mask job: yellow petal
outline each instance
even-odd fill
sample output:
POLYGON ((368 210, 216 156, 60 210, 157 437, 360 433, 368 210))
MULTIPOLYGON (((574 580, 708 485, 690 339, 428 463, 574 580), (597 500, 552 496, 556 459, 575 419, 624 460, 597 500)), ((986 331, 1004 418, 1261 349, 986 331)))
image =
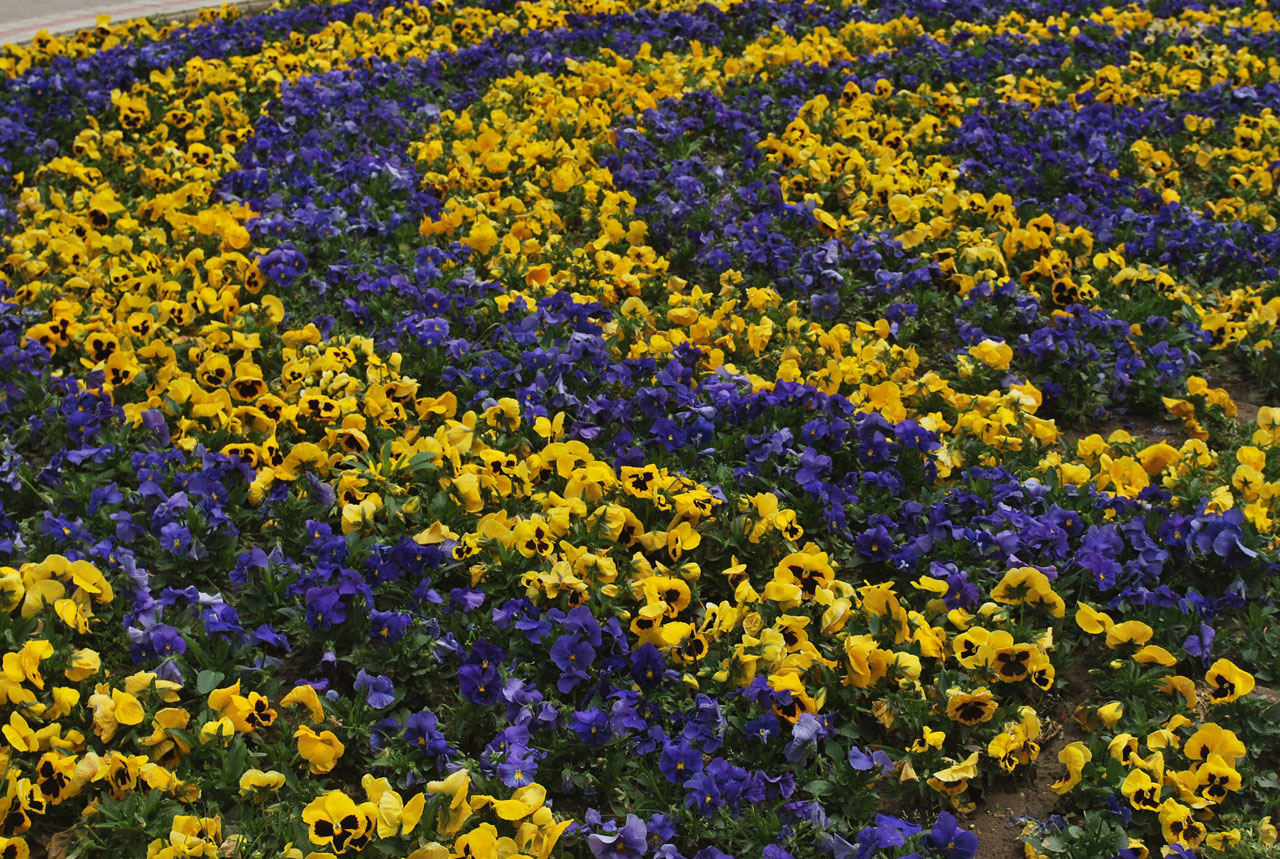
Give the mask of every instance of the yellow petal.
POLYGON ((425 794, 420 792, 403 805, 401 820, 401 834, 408 835, 416 828, 423 814, 425 805, 425 794))
POLYGON ((1175 666, 1178 660, 1166 649, 1157 645, 1145 645, 1131 657, 1136 661, 1143 664, 1157 664, 1162 666, 1171 667, 1175 666))
POLYGON ((111 695, 112 700, 115 705, 115 720, 123 725, 137 725, 143 721, 145 713, 138 699, 129 693, 113 689, 111 695))

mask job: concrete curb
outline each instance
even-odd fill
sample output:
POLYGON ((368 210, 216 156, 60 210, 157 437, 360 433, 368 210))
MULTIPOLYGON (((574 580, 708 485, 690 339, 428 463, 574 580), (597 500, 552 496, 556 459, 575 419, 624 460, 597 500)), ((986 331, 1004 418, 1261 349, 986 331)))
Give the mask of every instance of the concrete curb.
MULTIPOLYGON (((164 18, 179 24, 191 22, 204 9, 220 7, 221 3, 211 2, 193 6, 192 0, 133 0, 125 2, 107 2, 93 7, 91 0, 83 10, 43 16, 36 16, 0 24, 0 47, 6 44, 29 45, 37 32, 43 29, 58 37, 73 36, 83 29, 95 27, 99 15, 109 15, 114 22, 138 18, 164 18)), ((243 0, 229 3, 250 14, 263 11, 273 5, 274 0, 243 0)))

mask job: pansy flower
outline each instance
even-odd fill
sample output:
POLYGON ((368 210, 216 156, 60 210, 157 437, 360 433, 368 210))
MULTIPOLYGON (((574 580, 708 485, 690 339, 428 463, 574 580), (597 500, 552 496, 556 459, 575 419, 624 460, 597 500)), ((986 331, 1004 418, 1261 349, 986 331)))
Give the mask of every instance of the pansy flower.
POLYGON ((1223 658, 1213 663, 1206 675, 1206 682, 1211 687, 1210 698, 1212 703, 1226 703, 1234 701, 1251 692, 1255 685, 1254 677, 1237 666, 1230 660, 1223 658))
POLYGON ((350 849, 359 850, 371 839, 376 819, 376 806, 371 802, 358 805, 343 793, 339 791, 330 791, 311 801, 302 812, 303 821, 309 826, 308 833, 312 843, 321 847, 331 847, 338 855, 350 849))
POLYGON ((991 692, 985 688, 981 687, 970 692, 951 690, 948 695, 947 704, 947 715, 955 721, 968 725, 975 725, 990 720, 994 715, 998 705, 991 692))

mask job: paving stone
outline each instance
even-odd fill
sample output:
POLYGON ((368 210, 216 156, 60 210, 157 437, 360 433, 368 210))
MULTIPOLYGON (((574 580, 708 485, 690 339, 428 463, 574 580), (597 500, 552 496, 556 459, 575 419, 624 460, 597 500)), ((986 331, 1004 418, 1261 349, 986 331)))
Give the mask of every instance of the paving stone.
MULTIPOLYGON (((26 44, 39 30, 44 29, 53 34, 72 33, 83 28, 95 26, 98 15, 108 14, 113 21, 158 15, 171 15, 177 19, 185 19, 200 8, 220 5, 216 3, 202 3, 198 0, 95 0, 0 0, 0 44, 26 44)), ((244 4, 260 7, 268 4, 260 3, 244 4)))

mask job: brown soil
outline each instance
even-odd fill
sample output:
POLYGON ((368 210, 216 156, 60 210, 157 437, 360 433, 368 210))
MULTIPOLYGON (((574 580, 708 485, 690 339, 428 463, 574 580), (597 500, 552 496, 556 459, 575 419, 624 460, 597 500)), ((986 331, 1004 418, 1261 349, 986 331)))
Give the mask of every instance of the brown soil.
POLYGON ((1232 372, 1220 371, 1213 376, 1213 386, 1225 388, 1237 407, 1237 421, 1248 426, 1255 425, 1259 408, 1272 404, 1258 400, 1262 395, 1257 391, 1257 386, 1244 377, 1232 372))
POLYGON ((1042 713, 1042 749, 1037 763, 1029 774, 1006 778, 988 790, 966 822, 979 839, 979 852, 983 859, 1023 859, 1024 853, 1019 837, 1023 828, 1022 822, 1029 820, 1044 821, 1057 810, 1061 798, 1051 790, 1051 785, 1061 773, 1062 767, 1057 760, 1058 752, 1071 742, 1087 739, 1087 734, 1072 716, 1078 706, 1089 699, 1095 689, 1083 664, 1075 664, 1060 677, 1067 689, 1046 711, 1042 713))
POLYGON ((998 789, 990 791, 978 811, 973 814, 969 822, 972 830, 979 838, 979 853, 987 859, 1022 859, 1025 854, 1018 837, 1023 827, 1019 821, 1026 818, 1044 820, 1054 811, 1058 797, 1040 784, 1030 783, 1021 788, 998 789))
POLYGON ((1069 452, 1074 452, 1078 442, 1089 435, 1097 434, 1105 439, 1117 430, 1124 430, 1135 436, 1151 441, 1166 439, 1176 434, 1181 428, 1178 424, 1165 420, 1163 415, 1139 414, 1120 417, 1110 417, 1082 428, 1066 426, 1059 426, 1061 439, 1069 452))
POLYGON ((1280 690, 1275 689, 1260 685, 1257 685, 1254 690, 1253 695, 1271 703, 1280 703, 1280 690))
MULTIPOLYGON (((1163 439, 1176 446, 1186 439, 1182 426, 1162 411, 1106 418, 1082 427, 1063 424, 1059 426, 1061 439, 1068 450, 1073 451, 1077 442, 1089 435, 1096 433, 1105 439, 1116 430, 1121 429, 1150 442, 1163 439)), ((1258 391, 1258 387, 1235 367, 1214 368, 1208 375, 1211 387, 1225 388, 1237 407, 1236 421, 1246 427, 1255 426, 1260 407, 1280 404, 1280 399, 1272 403, 1258 391)))

